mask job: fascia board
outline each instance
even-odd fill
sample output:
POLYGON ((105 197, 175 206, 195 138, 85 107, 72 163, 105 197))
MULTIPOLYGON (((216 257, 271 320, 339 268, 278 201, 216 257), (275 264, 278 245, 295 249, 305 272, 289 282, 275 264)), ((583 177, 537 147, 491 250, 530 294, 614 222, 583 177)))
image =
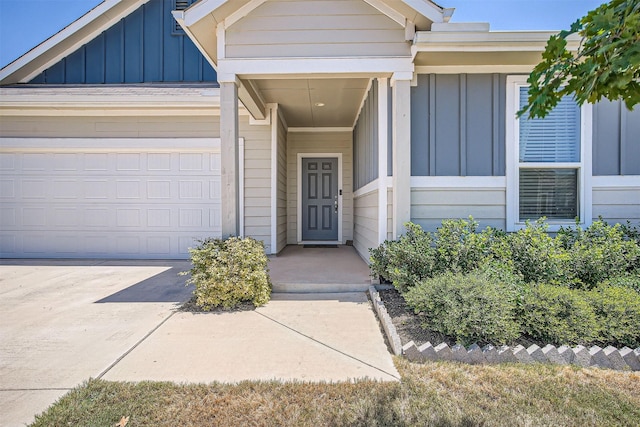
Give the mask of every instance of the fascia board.
MULTIPOLYGON (((188 27, 203 19, 208 15, 212 15, 214 11, 224 5, 229 0, 203 0, 188 8, 184 14, 184 24, 188 27)), ((443 9, 432 2, 428 0, 401 0, 404 4, 433 22, 444 22, 443 9)), ((401 16, 411 21, 415 21, 415 16, 405 16, 398 12, 384 0, 363 0, 404 27, 405 23, 401 16)), ((229 11, 227 16, 221 17, 217 20, 225 19, 229 16, 242 9, 242 15, 245 16, 263 3, 260 1, 250 1, 243 3, 239 3, 237 9, 229 11)))
POLYGON ((192 25, 199 21, 227 2, 227 0, 202 0, 194 4, 187 9, 184 13, 184 22, 187 27, 192 25))
POLYGON ((434 3, 428 0, 402 0, 405 4, 413 9, 420 14, 424 16, 433 22, 444 22, 444 10, 438 6, 434 3))
MULTIPOLYGON (((469 52, 510 51, 514 50, 527 51, 543 51, 549 38, 558 32, 547 31, 523 32, 440 32, 422 31, 416 33, 412 49, 416 52, 469 52)), ((568 36, 568 48, 573 51, 578 49, 581 37, 577 35, 568 36)))
POLYGON ((105 0, 100 4, 62 30, 0 70, 0 84, 26 83, 57 62, 91 40, 118 21, 150 0, 105 0), (79 31, 90 29, 85 35, 78 36, 79 31), (45 60, 46 54, 56 53, 45 60))

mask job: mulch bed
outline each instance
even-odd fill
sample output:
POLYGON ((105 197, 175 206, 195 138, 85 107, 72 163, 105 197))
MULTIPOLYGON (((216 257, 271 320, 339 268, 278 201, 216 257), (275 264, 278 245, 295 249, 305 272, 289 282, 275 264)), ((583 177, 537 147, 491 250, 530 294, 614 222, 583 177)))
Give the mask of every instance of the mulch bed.
MULTIPOLYGON (((444 342, 451 346, 456 345, 456 340, 451 337, 422 327, 423 322, 422 315, 414 313, 412 309, 408 307, 402 295, 395 289, 377 291, 397 331, 403 345, 413 340, 417 347, 429 341, 434 346, 444 342)), ((524 337, 520 337, 509 345, 522 345, 527 348, 534 343, 543 348, 546 343, 537 342, 524 337)), ((478 345, 482 346, 490 343, 486 342, 477 342, 478 345)))

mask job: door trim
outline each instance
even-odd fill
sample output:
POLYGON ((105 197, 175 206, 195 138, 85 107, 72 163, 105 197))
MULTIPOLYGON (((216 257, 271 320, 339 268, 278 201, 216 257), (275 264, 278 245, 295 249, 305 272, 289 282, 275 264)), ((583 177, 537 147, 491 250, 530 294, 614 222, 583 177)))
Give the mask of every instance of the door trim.
POLYGON ((341 193, 343 189, 343 168, 342 153, 297 153, 297 240, 298 244, 311 243, 302 240, 302 158, 313 158, 332 157, 338 159, 338 237, 338 242, 328 241, 322 243, 339 244, 343 244, 343 196, 341 193))

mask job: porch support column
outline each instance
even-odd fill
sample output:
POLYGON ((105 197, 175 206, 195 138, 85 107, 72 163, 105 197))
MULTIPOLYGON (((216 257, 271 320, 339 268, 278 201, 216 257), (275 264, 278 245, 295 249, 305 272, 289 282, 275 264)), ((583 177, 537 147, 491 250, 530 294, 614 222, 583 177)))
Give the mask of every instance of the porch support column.
POLYGON ((394 73, 391 83, 392 87, 393 108, 392 121, 393 185, 393 238, 396 239, 406 231, 404 224, 411 220, 411 185, 410 181, 411 175, 411 118, 410 85, 413 73, 394 73))
POLYGON ((387 238, 387 224, 388 214, 387 210, 388 200, 387 180, 388 174, 388 120, 389 109, 388 78, 377 78, 378 90, 378 104, 377 108, 378 122, 378 171, 378 244, 382 244, 387 238))
POLYGON ((239 235, 239 173, 238 169, 239 149, 238 97, 239 80, 233 74, 232 78, 219 81, 220 87, 220 128, 221 150, 221 218, 222 238, 239 235))

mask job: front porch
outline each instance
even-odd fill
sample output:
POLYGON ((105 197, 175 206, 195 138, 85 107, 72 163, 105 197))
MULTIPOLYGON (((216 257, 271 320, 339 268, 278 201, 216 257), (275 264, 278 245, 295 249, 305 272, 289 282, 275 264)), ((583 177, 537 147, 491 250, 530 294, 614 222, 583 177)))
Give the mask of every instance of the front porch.
POLYGON ((307 247, 303 245, 288 245, 277 255, 269 256, 269 267, 274 293, 314 293, 355 292, 366 291, 371 283, 368 266, 358 254, 353 247, 344 245, 319 246, 307 247))

